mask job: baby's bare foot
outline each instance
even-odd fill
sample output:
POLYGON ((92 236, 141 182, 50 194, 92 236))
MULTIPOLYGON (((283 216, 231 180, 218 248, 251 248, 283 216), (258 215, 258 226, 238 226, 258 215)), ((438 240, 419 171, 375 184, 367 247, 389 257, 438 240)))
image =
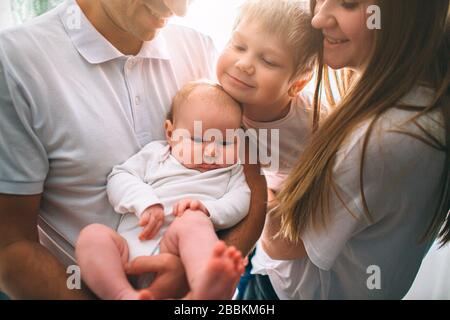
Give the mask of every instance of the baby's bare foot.
POLYGON ((155 298, 149 290, 142 290, 138 292, 138 300, 152 300, 155 298))
POLYGON ((121 292, 115 297, 114 296, 114 300, 140 300, 139 297, 139 292, 138 292, 134 290, 125 290, 121 292))
POLYGON ((223 241, 219 241, 214 248, 213 253, 204 270, 199 273, 191 287, 192 291, 184 298, 199 300, 216 300, 231 299, 237 284, 244 269, 244 261, 240 252, 235 247, 227 247, 223 241))

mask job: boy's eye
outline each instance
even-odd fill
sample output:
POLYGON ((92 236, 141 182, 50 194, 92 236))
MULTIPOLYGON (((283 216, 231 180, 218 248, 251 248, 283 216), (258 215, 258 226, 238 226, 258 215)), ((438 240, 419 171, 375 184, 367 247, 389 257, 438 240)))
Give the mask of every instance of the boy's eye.
POLYGON ((235 50, 240 51, 244 51, 245 49, 244 47, 240 45, 234 44, 233 46, 235 50))
POLYGON ((278 65, 278 64, 272 61, 265 58, 262 58, 263 62, 267 65, 273 67, 277 67, 278 65))

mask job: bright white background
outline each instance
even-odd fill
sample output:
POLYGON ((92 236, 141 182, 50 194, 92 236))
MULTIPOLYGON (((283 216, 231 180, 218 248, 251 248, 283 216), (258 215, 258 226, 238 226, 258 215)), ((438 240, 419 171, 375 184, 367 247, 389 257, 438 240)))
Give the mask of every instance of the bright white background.
POLYGON ((239 7, 245 0, 193 0, 190 6, 187 15, 182 18, 172 18, 172 22, 175 23, 185 25, 193 28, 211 36, 216 45, 217 49, 220 50, 224 47, 227 42, 232 30, 234 20, 236 16, 239 7))
POLYGON ((13 22, 13 21, 10 9, 10 0, 0 0, 0 30, 9 26, 12 26, 13 22))

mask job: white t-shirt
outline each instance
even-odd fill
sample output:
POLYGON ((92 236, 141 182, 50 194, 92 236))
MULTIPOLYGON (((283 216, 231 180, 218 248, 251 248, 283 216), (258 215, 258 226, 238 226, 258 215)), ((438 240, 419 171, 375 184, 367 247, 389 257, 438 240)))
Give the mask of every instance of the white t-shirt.
MULTIPOLYGON (((369 209, 374 222, 370 223, 365 217, 360 194, 359 173, 363 139, 368 127, 368 122, 363 123, 346 141, 338 152, 333 171, 336 184, 345 203, 357 217, 351 216, 333 192, 330 205, 331 220, 326 230, 321 231, 307 230, 302 238, 308 256, 299 260, 283 261, 271 260, 260 246, 253 261, 254 273, 267 274, 278 296, 282 299, 400 299, 405 295, 412 283, 422 260, 433 241, 419 244, 419 240, 424 234, 437 207, 440 188, 440 180, 443 174, 445 157, 443 153, 408 135, 389 131, 397 129, 422 135, 418 127, 410 123, 403 124, 413 116, 414 112, 392 108, 379 119, 370 138, 366 154, 364 170, 364 190, 369 209)), ((425 106, 432 102, 433 91, 420 86, 409 94, 401 102, 406 105, 425 106)), ((436 112, 419 118, 420 124, 437 135, 440 141, 444 141, 444 133, 441 114, 436 112)))
POLYGON ((187 168, 170 154, 170 148, 165 141, 154 141, 145 146, 142 150, 121 165, 115 167, 108 178, 107 190, 110 201, 116 212, 124 214, 117 231, 127 240, 129 247, 129 259, 131 260, 138 256, 154 254, 162 237, 173 219, 172 208, 175 203, 186 198, 200 200, 208 210, 212 222, 216 230, 231 228, 247 215, 250 204, 250 190, 246 182, 242 166, 240 162, 228 167, 202 172, 187 168), (138 225, 139 218, 145 209, 153 204, 162 204, 165 212, 165 222, 158 233, 152 240, 140 241, 138 237, 143 228, 138 225))
MULTIPOLYGON (((297 163, 299 157, 312 135, 312 122, 313 118, 312 95, 304 91, 292 99, 289 112, 286 116, 279 120, 270 122, 259 122, 243 117, 243 123, 246 129, 255 129, 255 131, 247 130, 252 143, 259 143, 263 150, 267 150, 268 158, 273 160, 271 163, 262 165, 262 170, 266 178, 268 188, 279 192, 281 184, 287 177, 289 173, 297 163), (261 134, 262 129, 267 133, 267 140, 265 135, 261 134)), ((327 110, 324 106, 321 110, 322 118, 326 115, 327 110)))
POLYGON ((108 201, 106 191, 106 179, 114 165, 122 163, 150 141, 165 139, 163 124, 174 94, 188 81, 203 78, 215 79, 214 73, 216 54, 211 39, 187 28, 169 25, 162 29, 156 38, 144 44, 137 56, 125 56, 114 47, 91 25, 74 0, 67 0, 55 9, 18 28, 6 30, 0 34, 0 193, 29 195, 43 193, 39 218, 41 241, 59 256, 63 263, 72 263, 73 247, 81 229, 90 223, 100 223, 116 229, 120 219, 108 201))

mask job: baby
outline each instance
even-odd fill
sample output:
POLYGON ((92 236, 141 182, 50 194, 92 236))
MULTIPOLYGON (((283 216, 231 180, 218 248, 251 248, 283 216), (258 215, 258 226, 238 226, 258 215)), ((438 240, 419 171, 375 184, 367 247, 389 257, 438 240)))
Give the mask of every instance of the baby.
POLYGON ((179 256, 185 268, 190 291, 185 298, 198 299, 229 299, 245 267, 241 253, 218 240, 215 230, 229 228, 245 217, 248 212, 250 203, 250 192, 238 155, 239 141, 235 136, 227 142, 227 130, 238 130, 241 125, 242 112, 239 104, 218 85, 199 81, 189 83, 178 92, 173 101, 171 113, 165 123, 166 141, 151 142, 123 164, 115 167, 108 178, 107 190, 110 201, 118 213, 123 214, 117 232, 102 225, 91 225, 82 230, 76 246, 76 257, 82 273, 82 278, 93 292, 103 299, 124 299, 173 298, 177 293, 168 288, 161 288, 164 292, 137 290, 131 285, 125 274, 125 264, 137 256, 169 253, 179 256))

